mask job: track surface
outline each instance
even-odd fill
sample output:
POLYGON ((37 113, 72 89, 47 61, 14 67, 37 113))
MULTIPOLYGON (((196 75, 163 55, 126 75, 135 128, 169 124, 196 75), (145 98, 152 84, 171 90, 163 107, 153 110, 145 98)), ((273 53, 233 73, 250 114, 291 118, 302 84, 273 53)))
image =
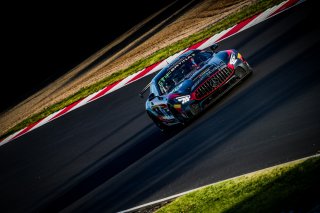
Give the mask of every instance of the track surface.
POLYGON ((60 211, 93 212, 113 212, 125 209, 220 180, 314 154, 320 151, 320 86, 319 82, 320 76, 320 29, 312 0, 302 4, 226 40, 220 42, 221 49, 237 48, 255 69, 253 76, 232 91, 193 123, 171 135, 164 135, 153 125, 144 112, 144 100, 139 98, 137 94, 148 82, 152 76, 144 78, 117 91, 103 97, 41 127, 12 142, 0 147, 0 200, 1 212, 31 212, 35 211, 52 212, 60 211), (311 23, 314 27, 307 27, 311 23))

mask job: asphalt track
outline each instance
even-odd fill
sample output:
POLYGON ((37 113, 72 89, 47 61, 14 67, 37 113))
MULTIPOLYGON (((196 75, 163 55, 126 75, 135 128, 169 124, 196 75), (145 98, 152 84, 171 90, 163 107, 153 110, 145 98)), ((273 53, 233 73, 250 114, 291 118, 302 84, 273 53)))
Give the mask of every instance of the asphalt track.
POLYGON ((5 145, 0 148, 0 212, 115 212, 231 177, 318 153, 320 149, 320 67, 320 32, 315 1, 308 1, 219 43, 221 49, 237 48, 251 64, 255 71, 253 75, 241 85, 233 90, 200 117, 185 128, 177 128, 176 132, 165 136, 153 125, 144 112, 144 100, 139 98, 138 93, 148 82, 152 76, 147 77, 79 108, 5 145))

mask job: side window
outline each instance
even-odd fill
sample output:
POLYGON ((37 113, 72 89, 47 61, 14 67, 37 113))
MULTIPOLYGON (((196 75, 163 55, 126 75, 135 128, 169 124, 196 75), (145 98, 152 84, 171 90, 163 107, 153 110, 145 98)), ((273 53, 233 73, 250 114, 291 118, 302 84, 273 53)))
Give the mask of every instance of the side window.
POLYGON ((159 94, 153 82, 152 82, 150 86, 150 93, 154 93, 157 97, 159 94))

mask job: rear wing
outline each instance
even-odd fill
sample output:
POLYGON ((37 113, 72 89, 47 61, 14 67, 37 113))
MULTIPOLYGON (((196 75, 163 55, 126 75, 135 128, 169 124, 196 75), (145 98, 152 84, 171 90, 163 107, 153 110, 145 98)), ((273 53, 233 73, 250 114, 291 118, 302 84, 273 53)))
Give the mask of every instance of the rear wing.
POLYGON ((150 86, 151 82, 147 85, 145 85, 147 86, 143 88, 143 89, 139 94, 139 95, 142 99, 144 96, 143 95, 146 91, 146 89, 147 91, 150 86))

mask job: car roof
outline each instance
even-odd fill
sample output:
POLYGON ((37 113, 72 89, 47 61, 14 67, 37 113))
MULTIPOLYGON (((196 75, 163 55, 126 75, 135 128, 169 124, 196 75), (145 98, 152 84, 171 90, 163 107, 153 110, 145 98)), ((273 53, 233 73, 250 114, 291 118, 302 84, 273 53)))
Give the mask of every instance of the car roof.
POLYGON ((163 68, 162 69, 152 80, 152 81, 156 82, 167 73, 168 69, 169 68, 178 61, 182 58, 186 57, 191 54, 195 52, 199 52, 201 50, 196 50, 196 49, 194 50, 189 50, 179 56, 171 62, 168 64, 163 68))

